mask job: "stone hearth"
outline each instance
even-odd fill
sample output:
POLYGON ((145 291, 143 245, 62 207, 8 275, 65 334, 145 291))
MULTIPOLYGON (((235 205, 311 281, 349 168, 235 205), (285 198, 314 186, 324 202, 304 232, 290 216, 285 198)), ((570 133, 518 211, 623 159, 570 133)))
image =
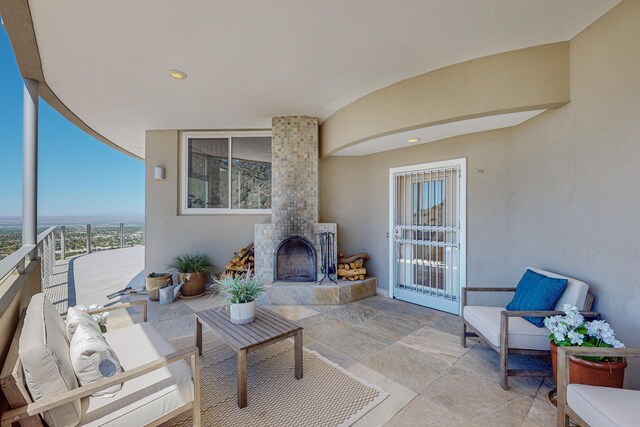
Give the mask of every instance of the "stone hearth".
POLYGON ((307 282, 272 282, 267 292, 260 297, 257 303, 271 305, 340 305, 359 300, 371 296, 376 295, 377 281, 376 277, 369 277, 360 281, 350 281, 338 280, 338 284, 325 280, 320 286, 316 283, 310 284, 307 282))

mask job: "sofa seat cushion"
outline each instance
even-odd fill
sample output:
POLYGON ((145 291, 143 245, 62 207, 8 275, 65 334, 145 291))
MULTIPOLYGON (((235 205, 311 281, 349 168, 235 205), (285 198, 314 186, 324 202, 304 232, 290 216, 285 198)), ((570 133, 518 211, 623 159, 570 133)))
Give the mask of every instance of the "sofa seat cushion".
MULTIPOLYGON (((44 398, 51 398, 78 387, 78 382, 71 363, 69 345, 63 320, 53 305, 43 294, 39 293, 33 296, 30 301, 25 315, 24 324, 19 340, 19 354, 23 367, 26 385, 32 398, 36 402, 44 398)), ((42 413, 45 421, 49 427, 76 426, 81 418, 81 403, 79 399, 42 413)))
POLYGON ((630 390, 575 384, 569 384, 567 390, 567 404, 573 411, 592 427, 627 426, 637 426, 640 419, 640 391, 630 390))
MULTIPOLYGON (((112 398, 92 397, 83 399, 83 412, 80 426, 140 426, 145 425, 178 408, 192 401, 194 393, 191 371, 186 361, 182 360, 124 383, 121 390, 112 398)), ((168 342, 148 323, 142 323, 107 332, 104 336, 119 358, 122 367, 125 372, 134 368, 153 361, 176 351, 174 347, 168 342)))
MULTIPOLYGON (((512 316, 509 320, 509 348, 529 349, 540 350, 549 350, 549 336, 550 332, 546 327, 539 328, 522 318, 512 316)), ((498 307, 476 306, 464 306, 463 316, 466 321, 486 338, 493 346, 500 347, 500 331, 501 313, 505 308, 498 307)))

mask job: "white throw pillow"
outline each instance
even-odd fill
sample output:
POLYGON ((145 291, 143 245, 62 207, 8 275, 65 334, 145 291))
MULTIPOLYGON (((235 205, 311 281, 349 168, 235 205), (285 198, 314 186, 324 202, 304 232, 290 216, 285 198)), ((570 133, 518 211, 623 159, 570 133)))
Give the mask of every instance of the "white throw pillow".
POLYGON ((68 308, 66 320, 65 322, 66 326, 66 333, 70 343, 76 330, 79 325, 84 325, 90 327, 100 333, 101 332, 100 327, 96 320, 89 314, 82 310, 72 307, 68 308))
MULTIPOLYGON (((99 331, 95 331, 92 327, 85 326, 84 324, 79 324, 74 334, 70 346, 70 357, 73 368, 81 386, 87 385, 122 372, 120 363, 114 351, 99 331)), ((109 388, 97 392, 92 395, 95 397, 113 397, 121 388, 123 384, 118 384, 109 388)))

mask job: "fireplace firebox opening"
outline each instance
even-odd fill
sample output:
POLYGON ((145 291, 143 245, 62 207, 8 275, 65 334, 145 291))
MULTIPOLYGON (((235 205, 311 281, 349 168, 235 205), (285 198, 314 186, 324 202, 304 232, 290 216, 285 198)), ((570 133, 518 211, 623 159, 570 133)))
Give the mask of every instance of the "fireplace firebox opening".
POLYGON ((317 279, 317 273, 316 252, 314 246, 306 238, 296 235, 284 239, 278 246, 275 252, 274 264, 274 281, 303 282, 315 282, 317 279))

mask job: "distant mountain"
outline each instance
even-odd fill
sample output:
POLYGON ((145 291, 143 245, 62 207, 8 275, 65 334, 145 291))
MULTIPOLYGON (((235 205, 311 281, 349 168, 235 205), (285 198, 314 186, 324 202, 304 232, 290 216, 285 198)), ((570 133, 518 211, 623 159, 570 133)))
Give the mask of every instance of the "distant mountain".
MULTIPOLYGON (((123 222, 129 225, 139 225, 144 224, 144 215, 129 214, 120 215, 116 214, 102 215, 74 216, 43 216, 38 218, 38 226, 69 225, 89 224, 96 225, 102 225, 117 224, 123 222)), ((0 216, 0 226, 20 226, 22 222, 22 218, 18 216, 0 216)))

